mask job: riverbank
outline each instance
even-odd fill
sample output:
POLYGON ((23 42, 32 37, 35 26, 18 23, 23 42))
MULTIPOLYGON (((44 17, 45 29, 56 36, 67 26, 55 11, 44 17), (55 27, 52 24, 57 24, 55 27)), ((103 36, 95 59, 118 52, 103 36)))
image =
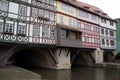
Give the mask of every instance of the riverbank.
POLYGON ((41 80, 41 76, 35 73, 22 68, 17 67, 13 66, 6 66, 8 67, 0 68, 0 80, 41 80))
POLYGON ((113 62, 107 62, 96 64, 95 67, 110 68, 119 69, 120 71, 120 60, 116 60, 113 62))

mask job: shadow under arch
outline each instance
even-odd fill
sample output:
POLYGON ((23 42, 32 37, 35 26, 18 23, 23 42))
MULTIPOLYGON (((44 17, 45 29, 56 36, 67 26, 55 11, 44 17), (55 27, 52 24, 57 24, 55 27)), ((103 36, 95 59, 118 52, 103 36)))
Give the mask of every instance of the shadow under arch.
POLYGON ((44 49, 39 49, 35 48, 37 49, 33 48, 26 48, 24 49, 20 49, 15 52, 10 56, 8 60, 8 64, 10 64, 21 67, 25 67, 23 68, 28 67, 34 66, 41 67, 48 67, 48 68, 52 65, 54 65, 54 63, 50 56, 48 51, 44 49))

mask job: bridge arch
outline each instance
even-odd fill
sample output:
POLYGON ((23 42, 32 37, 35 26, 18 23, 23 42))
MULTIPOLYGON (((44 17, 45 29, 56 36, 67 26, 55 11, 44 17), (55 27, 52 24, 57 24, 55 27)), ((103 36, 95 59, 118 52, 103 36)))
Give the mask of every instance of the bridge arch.
POLYGON ((7 59, 7 64, 10 64, 23 67, 30 66, 44 67, 49 68, 53 68, 51 67, 55 66, 55 64, 49 53, 49 50, 46 48, 20 48, 22 49, 18 48, 20 49, 17 48, 14 52, 13 50, 12 52, 8 60, 7 59))

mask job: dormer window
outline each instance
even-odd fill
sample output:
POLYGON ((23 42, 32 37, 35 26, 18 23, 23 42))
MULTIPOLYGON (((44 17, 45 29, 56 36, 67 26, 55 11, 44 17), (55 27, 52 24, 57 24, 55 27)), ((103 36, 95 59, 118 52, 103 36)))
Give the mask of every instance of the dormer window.
POLYGON ((97 13, 99 13, 101 12, 97 10, 93 10, 97 13))
POLYGON ((106 13, 102 13, 102 15, 106 16, 107 14, 106 13))
POLYGON ((89 9, 91 7, 87 6, 82 6, 86 9, 89 9))

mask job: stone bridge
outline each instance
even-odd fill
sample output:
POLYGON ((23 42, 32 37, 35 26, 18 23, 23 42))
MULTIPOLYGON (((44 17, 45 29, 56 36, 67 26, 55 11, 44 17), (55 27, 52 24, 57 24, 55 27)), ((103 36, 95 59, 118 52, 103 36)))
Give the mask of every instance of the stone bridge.
POLYGON ((11 45, 5 44, 7 45, 0 45, 0 66, 12 65, 21 66, 34 66, 47 68, 56 69, 70 69, 72 65, 84 65, 91 66, 95 64, 102 63, 105 61, 110 61, 114 59, 114 52, 106 52, 100 49, 87 49, 71 48, 62 47, 50 46, 41 45, 43 46, 30 45, 32 46, 24 45, 11 45))

